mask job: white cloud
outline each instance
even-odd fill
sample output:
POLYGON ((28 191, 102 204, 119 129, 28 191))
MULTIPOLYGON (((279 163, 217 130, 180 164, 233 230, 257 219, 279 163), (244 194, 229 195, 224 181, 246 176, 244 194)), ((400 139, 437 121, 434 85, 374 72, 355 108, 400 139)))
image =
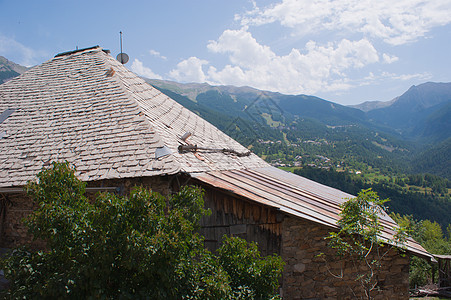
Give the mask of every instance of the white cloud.
POLYGON ((424 73, 402 74, 399 74, 383 71, 385 72, 383 72, 379 74, 375 74, 372 72, 369 73, 368 76, 364 77, 361 83, 360 82, 360 86, 373 84, 379 84, 382 82, 387 81, 391 81, 391 82, 395 80, 408 81, 415 79, 416 80, 424 80, 422 81, 428 80, 432 78, 431 74, 426 72, 424 73))
POLYGON ((267 6, 258 7, 255 1, 251 0, 253 5, 251 10, 234 17, 242 27, 236 30, 230 29, 224 31, 219 38, 208 42, 207 49, 214 54, 218 54, 226 58, 226 66, 219 66, 196 57, 192 57, 181 62, 169 74, 175 80, 205 82, 212 84, 247 86, 289 94, 305 93, 309 94, 344 91, 355 87, 389 79, 396 80, 427 79, 427 74, 409 74, 399 75, 391 74, 390 78, 369 67, 377 63, 392 64, 401 59, 397 56, 386 52, 384 43, 391 45, 401 45, 412 42, 424 36, 435 27, 451 23, 451 0, 386 0, 372 1, 350 0, 282 0, 278 3, 267 6), (280 39, 271 39, 271 46, 256 39, 252 33, 256 26, 262 26, 261 30, 268 28, 268 34, 263 35, 265 39, 278 30, 280 39), (292 45, 300 42, 304 44, 293 46, 288 52, 278 53, 273 49, 282 48, 288 44, 292 45), (315 42, 317 37, 331 42, 315 42), (381 47, 380 54, 375 47, 375 43, 381 47), (280 43, 286 43, 281 48, 280 43))
POLYGON ((0 54, 10 60, 14 61, 14 62, 25 66, 30 67, 36 64, 39 60, 39 58, 49 56, 41 51, 36 51, 32 49, 27 47, 19 42, 0 33, 0 54))
POLYGON ((136 59, 135 59, 132 64, 131 69, 132 71, 140 76, 152 79, 161 79, 163 78, 159 75, 155 73, 149 68, 144 66, 142 62, 140 60, 136 59))
POLYGON ((160 54, 161 53, 155 50, 151 49, 150 51, 149 49, 149 53, 153 56, 166 60, 167 58, 167 57, 160 54))
POLYGON ((389 44, 398 45, 414 41, 423 36, 434 27, 451 23, 451 0, 399 0, 395 1, 389 0, 368 1, 354 0, 335 0, 331 1, 319 0, 283 0, 280 3, 263 8, 255 7, 251 10, 236 18, 240 20, 242 25, 248 26, 253 25, 257 26, 270 23, 279 22, 282 26, 294 29, 301 34, 323 31, 341 32, 359 32, 369 36, 378 38, 389 44))
POLYGON ((231 63, 239 65, 243 67, 253 67, 267 63, 269 63, 276 55, 266 46, 258 44, 251 34, 243 29, 241 30, 228 30, 224 31, 217 41, 210 41, 206 48, 215 53, 230 53, 229 58, 231 63))
POLYGON ((432 77, 431 74, 427 73, 417 73, 413 74, 407 74, 395 75, 390 78, 398 80, 406 81, 414 79, 419 80, 427 80, 431 78, 432 77))
POLYGON ((399 60, 400 59, 396 56, 391 56, 388 54, 384 53, 382 56, 384 62, 388 64, 390 64, 399 60))
POLYGON ((181 61, 183 62, 178 63, 176 68, 170 71, 169 75, 176 80, 180 81, 191 82, 202 82, 200 83, 206 82, 206 77, 202 69, 202 65, 208 64, 208 61, 196 58, 197 57, 189 57, 191 58, 181 61))
POLYGON ((241 86, 246 85, 261 89, 291 94, 306 93, 314 93, 318 91, 328 91, 346 89, 352 87, 346 76, 346 72, 352 69, 361 68, 379 61, 379 57, 373 45, 367 40, 351 41, 344 39, 339 42, 320 45, 312 41, 308 42, 303 50, 293 49, 286 55, 280 56, 275 53, 267 46, 259 44, 253 36, 244 29, 224 31, 217 41, 210 41, 206 48, 213 52, 227 55, 230 64, 218 70, 215 66, 210 66, 206 75, 201 67, 209 62, 193 57, 180 63, 175 70, 171 71, 171 76, 177 80, 202 82, 206 81, 213 84, 224 84, 241 86))
POLYGON ((292 49, 290 53, 284 56, 278 56, 268 47, 259 44, 250 33, 243 30, 226 30, 218 40, 210 43, 208 47, 211 51, 219 53, 228 53, 231 64, 219 71, 214 68, 210 68, 208 73, 210 80, 221 84, 250 85, 257 88, 278 91, 284 93, 312 93, 322 90, 333 90, 345 88, 349 88, 349 84, 344 84, 338 81, 344 80, 343 72, 351 68, 359 68, 378 61, 378 55, 373 46, 366 40, 355 41, 343 40, 338 43, 331 43, 325 46, 319 45, 312 41, 308 42, 303 53, 298 49, 292 49))

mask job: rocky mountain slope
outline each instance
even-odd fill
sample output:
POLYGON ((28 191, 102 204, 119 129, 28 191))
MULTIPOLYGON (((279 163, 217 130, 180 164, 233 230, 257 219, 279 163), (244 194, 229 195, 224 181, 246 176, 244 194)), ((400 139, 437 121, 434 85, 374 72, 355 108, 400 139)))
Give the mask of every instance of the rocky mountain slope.
POLYGON ((13 62, 9 61, 9 60, 2 56, 0 56, 0 84, 5 82, 25 72, 28 68, 17 64, 13 62))

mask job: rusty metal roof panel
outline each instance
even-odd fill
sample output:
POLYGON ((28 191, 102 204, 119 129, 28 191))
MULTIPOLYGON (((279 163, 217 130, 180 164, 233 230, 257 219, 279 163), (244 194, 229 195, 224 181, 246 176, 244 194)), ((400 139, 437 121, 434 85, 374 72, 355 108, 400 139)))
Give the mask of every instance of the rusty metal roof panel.
MULTIPOLYGON (((198 173, 191 173, 192 177, 204 183, 214 187, 223 189, 237 195, 267 206, 272 207, 290 215, 298 217, 333 228, 337 228, 337 222, 339 219, 340 205, 348 199, 354 196, 294 174, 272 167, 263 168, 221 171, 198 173)), ((381 217, 381 223, 383 227, 381 239, 388 240, 394 236, 397 225, 385 212, 381 217)), ((431 258, 431 255, 420 245, 414 240, 409 238, 407 244, 407 250, 424 257, 431 258)))
MULTIPOLYGON (((265 186, 258 180, 249 180, 245 177, 247 170, 243 170, 241 171, 209 172, 196 175, 194 177, 213 186, 221 188, 227 187, 227 190, 231 192, 263 204, 279 209, 288 213, 296 215, 312 221, 316 221, 329 226, 333 226, 335 222, 334 221, 333 216, 328 216, 322 211, 315 210, 308 202, 299 203, 296 205, 288 200, 287 201, 288 195, 276 191, 269 186, 265 186)), ((296 201, 292 197, 291 201, 296 201)))

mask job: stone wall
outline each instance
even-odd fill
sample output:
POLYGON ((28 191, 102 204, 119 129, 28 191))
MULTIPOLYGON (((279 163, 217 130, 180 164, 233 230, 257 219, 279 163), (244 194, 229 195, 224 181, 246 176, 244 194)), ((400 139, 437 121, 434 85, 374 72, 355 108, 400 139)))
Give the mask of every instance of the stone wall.
MULTIPOLYGON (((356 268, 365 269, 363 264, 355 266, 350 262, 336 260, 333 250, 327 247, 327 242, 324 238, 330 230, 328 227, 293 217, 287 216, 284 220, 282 230, 282 257, 286 264, 283 275, 283 299, 360 299, 363 291, 355 280, 356 276, 356 268), (320 253, 325 253, 325 258, 316 257, 320 253), (343 278, 334 277, 338 275, 343 278)), ((374 299, 408 299, 409 255, 401 256, 396 249, 391 249, 383 259, 381 271, 377 275, 380 291, 373 291, 374 299)))
MULTIPOLYGON (((10 248, 32 243, 32 237, 28 233, 27 227, 23 224, 23 219, 27 217, 35 208, 32 200, 24 193, 0 194, 1 205, 6 208, 3 218, 0 213, 0 248, 10 248)), ((92 182, 88 183, 87 187, 119 187, 121 194, 128 195, 131 189, 135 186, 144 186, 149 188, 153 191, 158 192, 167 197, 170 193, 169 184, 172 178, 168 176, 162 177, 149 177, 111 180, 107 180, 92 182)), ((42 248, 44 244, 41 240, 32 244, 32 248, 42 248)), ((95 193, 88 193, 88 198, 95 199, 95 193)))
POLYGON ((16 246, 20 246, 31 242, 32 238, 28 235, 28 231, 26 227, 23 223, 23 219, 27 217, 33 210, 33 203, 27 195, 23 193, 15 193, 13 194, 6 194, 0 195, 4 212, 3 216, 0 217, 0 224, 1 228, 0 233, 0 248, 8 248, 16 246))
POLYGON ((138 186, 143 186, 148 188, 155 192, 159 193, 166 197, 171 194, 170 183, 174 180, 175 176, 156 176, 154 177, 147 177, 131 178, 115 179, 96 181, 88 182, 87 187, 118 187, 121 195, 128 195, 133 187, 138 186))

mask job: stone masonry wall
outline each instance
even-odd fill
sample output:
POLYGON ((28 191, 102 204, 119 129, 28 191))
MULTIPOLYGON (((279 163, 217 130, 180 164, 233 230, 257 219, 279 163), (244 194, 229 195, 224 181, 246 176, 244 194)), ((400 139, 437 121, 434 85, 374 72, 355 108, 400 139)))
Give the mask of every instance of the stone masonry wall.
MULTIPOLYGON (((288 216, 284 220, 282 228, 282 257, 286 264, 284 269, 282 289, 283 299, 361 299, 363 292, 356 280, 356 268, 351 262, 339 261, 335 259, 332 249, 328 248, 327 241, 323 238, 328 235, 329 228, 318 224, 288 216), (325 253, 326 259, 316 256, 320 253, 325 253), (330 274, 340 275, 343 270, 342 278, 336 278, 330 274)), ((391 249, 383 259, 381 271, 377 275, 380 291, 373 291, 374 299, 408 299, 408 283, 409 263, 410 259, 408 255, 401 256, 396 249, 391 249)), ((364 269, 363 264, 356 267, 364 269)))
POLYGON ((0 195, 4 206, 5 212, 0 220, 1 224, 0 241, 0 248, 9 248, 15 246, 19 246, 31 243, 31 236, 28 235, 26 226, 23 223, 23 219, 29 215, 33 211, 34 207, 33 203, 27 195, 23 193, 16 194, 8 194, 0 195))
MULTIPOLYGON (((3 223, 0 215, 0 248, 9 248, 32 243, 32 238, 28 233, 27 227, 23 223, 23 219, 27 217, 35 208, 32 200, 24 193, 1 194, 0 199, 6 206, 3 223)), ((153 191, 158 192, 167 197, 170 193, 169 187, 170 177, 145 177, 143 178, 122 179, 112 180, 107 180, 95 182, 89 182, 87 187, 120 187, 122 195, 128 195, 132 187, 141 185, 149 188, 153 191)), ((33 243, 31 247, 38 248, 42 248, 44 244, 39 241, 33 243)), ((88 197, 93 200, 95 193, 88 193, 88 197)))
POLYGON ((96 181, 88 182, 87 187, 119 187, 122 195, 128 195, 133 187, 138 186, 143 186, 148 188, 155 192, 159 193, 166 197, 171 194, 170 186, 170 182, 175 176, 156 176, 154 177, 143 177, 135 178, 115 179, 96 181))

